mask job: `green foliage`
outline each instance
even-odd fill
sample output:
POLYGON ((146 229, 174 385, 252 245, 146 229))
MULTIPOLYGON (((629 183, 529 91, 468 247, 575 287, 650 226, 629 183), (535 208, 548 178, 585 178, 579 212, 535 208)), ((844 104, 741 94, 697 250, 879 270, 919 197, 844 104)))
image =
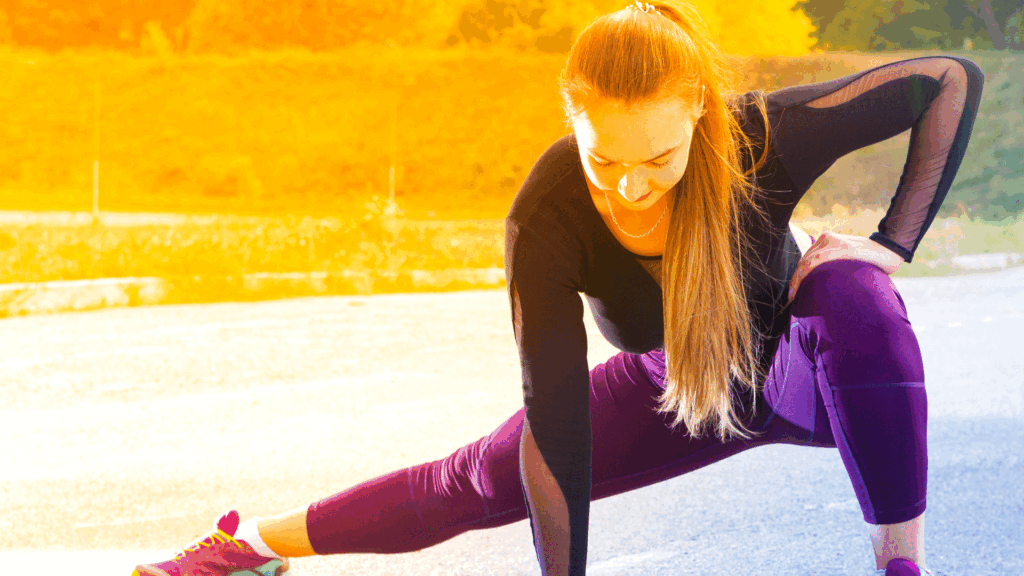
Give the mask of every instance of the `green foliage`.
POLYGON ((446 42, 450 45, 462 42, 472 45, 487 44, 499 44, 523 50, 537 49, 543 52, 562 53, 567 52, 582 26, 584 18, 589 19, 600 15, 592 2, 565 3, 549 0, 474 0, 466 5, 446 42), (575 8, 567 10, 568 5, 575 8))
MULTIPOLYGON (((981 67, 986 77, 981 103, 964 160, 939 212, 940 216, 965 215, 990 221, 1001 221, 1024 213, 1024 86, 1023 57, 1002 55, 997 52, 960 54, 971 59, 981 67)), ((815 214, 827 214, 834 203, 858 209, 873 207, 887 208, 893 191, 898 184, 905 160, 909 141, 909 131, 897 137, 859 150, 841 159, 812 186, 811 193, 804 201, 815 214)), ((892 55, 887 58, 893 60, 906 56, 892 55)))
POLYGON ((935 48, 947 50, 968 47, 984 50, 1005 48, 1009 45, 1021 49, 1024 39, 1017 30, 1021 25, 1021 3, 1017 0, 882 0, 853 0, 841 3, 833 0, 801 0, 800 4, 817 28, 818 47, 826 49, 861 50, 913 50, 935 48), (994 29, 985 23, 983 4, 991 5, 994 29))
POLYGON ((890 47, 891 41, 881 34, 880 30, 892 25, 899 17, 929 10, 929 5, 912 0, 893 2, 886 0, 852 0, 845 3, 821 32, 821 36, 832 49, 851 50, 866 50, 890 47))
POLYGON ((1020 34, 1024 18, 1024 5, 1018 0, 963 0, 964 6, 984 24, 984 29, 993 48, 999 50, 1010 48, 1017 50, 1024 50, 1024 35, 1020 34))
MULTIPOLYGON (((939 211, 939 216, 955 216, 963 214, 991 221, 999 221, 1024 213, 1024 71, 1024 57, 994 52, 975 52, 959 54, 976 62, 986 76, 985 88, 967 152, 951 188, 939 211)), ((896 137, 858 150, 842 158, 814 183, 801 204, 814 214, 829 214, 836 204, 859 210, 888 207, 904 166, 909 140, 909 130, 896 137)), ((906 58, 908 54, 862 55, 833 54, 775 61, 763 61, 759 73, 763 78, 757 85, 776 88, 796 83, 828 80, 848 73, 852 70, 906 58), (788 71, 784 77, 774 79, 770 71, 788 71), (855 64, 852 69, 836 66, 843 62, 855 64)))
MULTIPOLYGON (((915 252, 913 263, 902 265, 896 275, 901 276, 946 275, 957 272, 952 260, 961 255, 1005 252, 1018 253, 1024 251, 1024 213, 1016 217, 994 222, 965 215, 937 218, 929 228, 915 252)), ((794 223, 810 234, 816 236, 826 231, 859 236, 867 236, 874 232, 885 211, 877 208, 864 208, 853 210, 837 205, 833 213, 826 216, 794 216, 794 223)))
MULTIPOLYGON (((472 46, 486 44, 507 46, 522 50, 535 50, 552 53, 566 53, 585 27, 600 15, 629 6, 629 2, 622 0, 591 0, 572 2, 561 0, 472 0, 462 13, 447 44, 467 43, 472 46)), ((757 10, 750 10, 747 5, 726 0, 691 0, 694 6, 702 16, 712 35, 727 52, 738 55, 804 55, 813 43, 813 26, 802 12, 794 9, 795 0, 772 0, 759 2, 757 10), (774 24, 769 27, 764 26, 766 20, 774 24)))
POLYGON ((997 53, 973 54, 966 55, 980 65, 986 76, 986 83, 981 104, 964 165, 959 173, 944 206, 949 214, 957 205, 963 205, 968 213, 990 220, 1001 220, 1024 212, 1024 106, 1024 68, 1021 57, 1001 56, 997 53))

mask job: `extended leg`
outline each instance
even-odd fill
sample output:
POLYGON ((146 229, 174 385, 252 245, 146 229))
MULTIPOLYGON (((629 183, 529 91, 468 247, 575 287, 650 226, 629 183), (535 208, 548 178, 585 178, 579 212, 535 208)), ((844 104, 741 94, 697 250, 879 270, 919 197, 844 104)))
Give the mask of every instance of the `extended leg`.
MULTIPOLYGON (((501 526, 527 518, 519 469, 518 451, 523 425, 522 409, 489 435, 465 446, 443 459, 387 474, 280 517, 272 518, 259 525, 262 538, 274 551, 290 556, 358 552, 395 553, 423 549, 470 530, 501 526)), ((594 438, 592 498, 597 499, 655 483, 703 466, 774 438, 769 432, 755 441, 720 442, 712 436, 694 440, 684 428, 670 429, 668 417, 657 413, 659 354, 639 356, 622 353, 591 370, 591 415, 594 438)), ((787 425, 779 418, 779 428, 787 425)))

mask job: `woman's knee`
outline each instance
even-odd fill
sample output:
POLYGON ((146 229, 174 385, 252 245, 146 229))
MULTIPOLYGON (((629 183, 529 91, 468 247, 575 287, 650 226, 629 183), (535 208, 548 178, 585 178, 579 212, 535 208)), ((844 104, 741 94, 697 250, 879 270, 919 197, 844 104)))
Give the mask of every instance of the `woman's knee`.
POLYGON ((793 308, 795 316, 822 316, 830 323, 848 324, 852 327, 862 325, 866 328, 885 328, 886 323, 909 327, 909 321, 904 303, 888 275, 879 268, 869 263, 853 260, 833 260, 817 266, 804 279, 794 300, 793 308))
POLYGON ((793 318, 816 336, 817 341, 827 344, 828 352, 823 354, 833 363, 860 365, 856 372, 869 372, 880 379, 884 373, 889 378, 900 377, 919 381, 923 380, 923 369, 919 347, 903 302, 890 278, 880 268, 864 262, 849 260, 836 260, 819 265, 806 276, 793 303, 793 318))

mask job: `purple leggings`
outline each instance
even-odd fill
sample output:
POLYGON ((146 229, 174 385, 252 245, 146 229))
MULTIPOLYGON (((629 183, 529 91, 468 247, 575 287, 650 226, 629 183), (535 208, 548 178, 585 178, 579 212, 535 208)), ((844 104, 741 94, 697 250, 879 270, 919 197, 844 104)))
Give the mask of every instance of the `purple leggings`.
MULTIPOLYGON (((918 517, 925 509, 927 465, 926 438, 926 398, 921 355, 902 300, 887 275, 874 266, 854 261, 834 261, 821 265, 805 278, 793 303, 788 331, 782 336, 755 412, 746 422, 758 435, 750 440, 720 441, 711 434, 694 440, 682 427, 672 430, 667 416, 656 413, 658 395, 663 390, 664 356, 660 350, 641 355, 620 353, 590 371, 593 442, 592 499, 599 499, 669 479, 762 444, 785 443, 838 448, 867 523, 894 524, 918 517)), ((397 553, 423 549, 470 530, 497 527, 527 518, 519 471, 518 452, 524 417, 522 408, 489 435, 461 448, 444 459, 393 472, 309 505, 307 523, 312 548, 319 554, 366 552, 397 553)))

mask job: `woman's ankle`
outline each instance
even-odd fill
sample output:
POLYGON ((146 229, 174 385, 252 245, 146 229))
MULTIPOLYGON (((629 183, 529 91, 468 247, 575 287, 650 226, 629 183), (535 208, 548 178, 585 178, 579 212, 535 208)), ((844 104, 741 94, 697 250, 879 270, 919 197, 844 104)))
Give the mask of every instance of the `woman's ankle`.
POLYGON ((282 557, 300 557, 316 555, 309 540, 306 521, 307 507, 302 507, 270 518, 259 520, 258 525, 258 530, 262 540, 270 550, 282 557))
POLYGON ((901 558, 911 561, 923 568, 926 563, 924 547, 924 513, 917 517, 907 521, 895 524, 871 525, 871 539, 876 561, 876 569, 885 569, 892 560, 901 558))
POLYGON ((259 531, 258 524, 263 518, 257 517, 253 517, 239 525, 234 536, 236 540, 244 541, 251 546, 256 553, 264 557, 272 559, 279 559, 284 556, 269 548, 262 538, 259 531))

